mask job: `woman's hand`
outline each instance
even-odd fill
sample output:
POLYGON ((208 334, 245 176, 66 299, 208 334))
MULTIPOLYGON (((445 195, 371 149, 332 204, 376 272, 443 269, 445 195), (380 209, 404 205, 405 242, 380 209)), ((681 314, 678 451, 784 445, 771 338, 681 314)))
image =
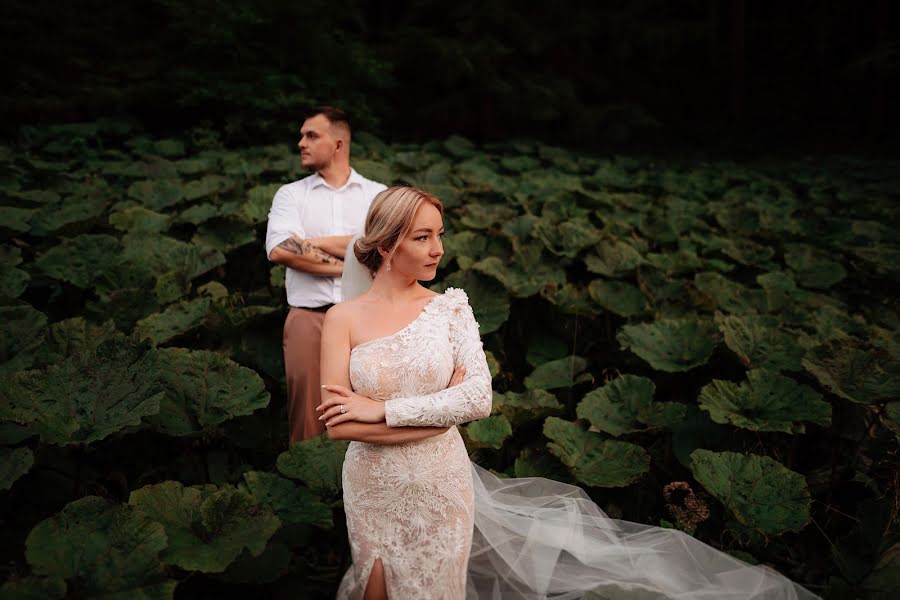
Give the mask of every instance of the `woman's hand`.
POLYGON ((461 366, 456 367, 451 377, 448 387, 452 387, 461 383, 465 375, 466 370, 464 366, 460 365, 461 366))
POLYGON ((384 403, 358 394, 347 388, 339 385, 327 384, 320 386, 327 391, 336 394, 318 406, 315 410, 324 412, 318 420, 324 420, 327 427, 346 421, 353 420, 365 423, 379 423, 385 420, 384 403))

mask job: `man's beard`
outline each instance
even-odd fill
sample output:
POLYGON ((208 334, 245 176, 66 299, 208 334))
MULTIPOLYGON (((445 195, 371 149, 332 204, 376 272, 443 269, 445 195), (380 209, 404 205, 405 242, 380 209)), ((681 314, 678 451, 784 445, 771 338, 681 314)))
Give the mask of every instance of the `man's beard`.
POLYGON ((301 158, 301 168, 311 173, 317 172, 323 169, 325 165, 313 161, 309 162, 304 162, 301 158))

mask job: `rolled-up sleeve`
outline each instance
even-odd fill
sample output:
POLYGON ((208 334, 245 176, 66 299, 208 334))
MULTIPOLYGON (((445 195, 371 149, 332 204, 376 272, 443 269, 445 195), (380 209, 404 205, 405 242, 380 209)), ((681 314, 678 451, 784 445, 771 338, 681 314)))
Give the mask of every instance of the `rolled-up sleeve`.
POLYGON ((269 261, 273 249, 279 244, 290 237, 295 236, 302 238, 306 237, 300 222, 298 205, 294 192, 287 186, 282 186, 275 194, 268 216, 267 230, 265 244, 266 254, 269 261))

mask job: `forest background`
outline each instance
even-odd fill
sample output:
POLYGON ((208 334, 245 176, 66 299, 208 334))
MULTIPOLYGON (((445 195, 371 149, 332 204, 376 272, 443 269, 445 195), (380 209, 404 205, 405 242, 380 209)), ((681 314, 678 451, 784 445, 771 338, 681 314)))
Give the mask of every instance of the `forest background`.
POLYGON ((297 106, 329 101, 350 111, 357 126, 393 141, 420 141, 459 133, 478 142, 524 136, 581 148, 647 152, 693 149, 734 152, 895 148, 899 124, 889 107, 898 90, 897 6, 890 2, 747 2, 743 0, 521 3, 509 0, 411 1, 313 0, 301 3, 195 0, 134 3, 12 1, 1 19, 4 79, 2 131, 11 136, 21 124, 82 121, 118 115, 137 118, 154 132, 171 132, 206 121, 227 132, 228 143, 282 141, 286 131, 296 132, 297 106))
POLYGON ((754 2, 731 0, 524 3, 510 0, 253 2, 200 0, 107 3, 11 0, 0 16, 0 306, 0 598, 331 598, 350 560, 339 488, 344 444, 320 439, 287 447, 281 332, 286 307, 283 268, 264 260, 266 214, 278 186, 301 177, 296 145, 303 107, 326 102, 344 107, 353 119, 352 165, 373 180, 422 185, 446 204, 446 253, 433 288, 464 287, 472 301, 490 363, 495 393, 492 417, 460 428, 473 460, 505 476, 539 475, 579 484, 609 515, 683 530, 748 562, 768 564, 827 598, 893 598, 900 594, 900 243, 900 121, 897 114, 900 6, 891 2, 754 2))

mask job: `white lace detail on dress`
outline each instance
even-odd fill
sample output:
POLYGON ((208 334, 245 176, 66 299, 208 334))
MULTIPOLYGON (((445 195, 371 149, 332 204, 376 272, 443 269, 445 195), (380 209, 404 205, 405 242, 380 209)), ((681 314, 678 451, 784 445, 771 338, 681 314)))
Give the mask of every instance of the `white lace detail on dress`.
POLYGON ((414 321, 396 333, 355 346, 351 362, 351 381, 357 382, 375 395, 370 397, 385 401, 385 420, 388 426, 447 426, 460 424, 490 415, 492 403, 491 378, 476 321, 465 291, 449 287, 445 293, 432 299, 414 321), (460 385, 446 388, 454 368, 459 365, 465 366, 466 373, 460 385), (414 354, 396 352, 403 347, 412 349, 414 354), (448 362, 446 357, 454 357, 454 365, 448 362))
MULTIPOLYGON (((474 522, 474 502, 471 464, 459 432, 452 426, 447 432, 421 441, 385 446, 354 441, 348 446, 343 468, 344 501, 353 563, 341 583, 337 598, 361 598, 374 562, 379 557, 385 569, 388 597, 397 599, 438 598, 461 600, 465 597, 466 575, 474 522)), ((464 290, 452 288, 430 300, 416 319, 396 333, 358 345, 350 351, 350 381, 355 392, 385 402, 388 426, 449 426, 486 416, 491 412, 491 379, 474 316, 464 290), (466 366, 466 374, 461 384, 446 388, 456 365, 466 366)))

